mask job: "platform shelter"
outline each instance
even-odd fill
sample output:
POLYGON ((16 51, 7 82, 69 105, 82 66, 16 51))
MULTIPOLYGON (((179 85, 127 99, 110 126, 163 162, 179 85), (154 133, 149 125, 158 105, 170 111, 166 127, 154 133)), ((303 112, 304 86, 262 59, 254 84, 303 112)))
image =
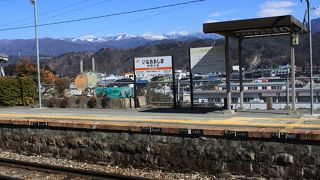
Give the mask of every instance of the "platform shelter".
POLYGON ((290 54, 291 60, 291 94, 292 98, 291 111, 292 113, 296 113, 296 107, 295 74, 295 46, 298 44, 297 41, 298 34, 307 33, 307 28, 298 20, 290 15, 284 16, 277 16, 273 17, 259 18, 240 20, 227 21, 221 22, 207 23, 203 24, 203 33, 215 33, 221 35, 225 37, 225 55, 226 77, 227 110, 227 114, 232 112, 231 105, 231 85, 230 81, 231 75, 231 67, 229 47, 230 45, 230 38, 234 38, 238 40, 238 58, 239 64, 240 98, 240 109, 244 110, 243 101, 244 90, 243 81, 243 72, 244 62, 242 56, 242 46, 243 40, 251 38, 255 38, 277 36, 287 36, 290 38, 291 56, 290 54))

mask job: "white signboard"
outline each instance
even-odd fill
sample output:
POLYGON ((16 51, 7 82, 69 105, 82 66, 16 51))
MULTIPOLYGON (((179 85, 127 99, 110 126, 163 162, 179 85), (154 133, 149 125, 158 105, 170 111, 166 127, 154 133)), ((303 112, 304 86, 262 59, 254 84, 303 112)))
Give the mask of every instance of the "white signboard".
POLYGON ((134 59, 135 63, 135 69, 134 69, 137 76, 150 76, 154 77, 155 76, 172 74, 172 57, 170 56, 161 56, 157 57, 146 57, 136 58, 134 59))
POLYGON ((97 74, 92 72, 88 72, 87 74, 88 82, 88 87, 92 89, 92 88, 96 87, 98 79, 97 81, 97 74))
POLYGON ((207 47, 195 48, 191 48, 190 50, 190 54, 191 70, 193 74, 198 73, 205 74, 203 73, 221 72, 225 72, 225 46, 223 45, 221 46, 207 47))

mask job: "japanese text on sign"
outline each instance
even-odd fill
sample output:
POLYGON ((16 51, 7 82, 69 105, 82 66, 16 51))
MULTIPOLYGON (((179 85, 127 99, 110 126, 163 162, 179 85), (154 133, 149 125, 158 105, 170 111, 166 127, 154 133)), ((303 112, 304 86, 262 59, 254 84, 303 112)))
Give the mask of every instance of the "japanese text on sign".
POLYGON ((157 57, 148 57, 136 58, 134 59, 135 65, 135 69, 136 74, 141 75, 147 75, 151 74, 156 75, 160 75, 171 74, 172 72, 172 57, 170 56, 161 56, 157 57))

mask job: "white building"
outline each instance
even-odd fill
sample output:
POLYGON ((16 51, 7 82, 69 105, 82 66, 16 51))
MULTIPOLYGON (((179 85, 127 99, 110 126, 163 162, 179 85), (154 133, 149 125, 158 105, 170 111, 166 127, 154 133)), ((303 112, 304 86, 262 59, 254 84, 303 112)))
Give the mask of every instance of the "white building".
POLYGON ((82 95, 82 91, 78 90, 75 84, 75 82, 71 82, 69 86, 70 95, 73 96, 78 96, 82 95))

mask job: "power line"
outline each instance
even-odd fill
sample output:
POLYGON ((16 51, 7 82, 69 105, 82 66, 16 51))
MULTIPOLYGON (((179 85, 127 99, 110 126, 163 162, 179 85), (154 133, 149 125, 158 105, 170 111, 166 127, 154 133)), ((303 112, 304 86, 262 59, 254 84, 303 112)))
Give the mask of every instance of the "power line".
MULTIPOLYGON (((154 17, 160 15, 161 15, 165 13, 172 12, 186 7, 187 6, 183 6, 181 7, 177 7, 177 8, 164 11, 162 11, 162 12, 151 15, 146 16, 139 18, 129 21, 119 24, 106 28, 101 29, 88 34, 92 34, 106 31, 112 29, 120 27, 126 25, 130 24, 143 20, 154 17)), ((83 36, 78 36, 81 37, 83 36)))
MULTIPOLYGON (((116 13, 98 16, 88 17, 84 18, 61 21, 49 23, 40 24, 37 26, 41 27, 54 25, 65 24, 69 23, 85 21, 104 18, 115 16, 119 16, 122 15, 138 13, 140 12, 156 10, 166 8, 177 6, 185 5, 190 4, 202 2, 207 0, 193 0, 191 1, 190 1, 179 3, 172 4, 159 6, 155 7, 140 9, 139 10, 127 11, 116 13)), ((0 29, 0 31, 6 31, 23 29, 32 28, 35 26, 31 25, 29 26, 13 27, 0 29)))
POLYGON ((43 15, 50 14, 54 12, 69 8, 69 7, 78 6, 79 5, 87 2, 91 0, 84 0, 79 2, 73 3, 71 4, 63 7, 54 9, 40 14, 38 15, 43 15))
MULTIPOLYGON (((41 16, 53 13, 57 11, 61 11, 61 10, 69 8, 74 6, 78 6, 79 5, 87 2, 91 0, 82 0, 82 1, 70 4, 66 6, 58 8, 48 11, 38 14, 40 15, 37 16, 41 16)), ((30 17, 14 21, 6 24, 0 25, 2 27, 14 24, 21 22, 24 22, 28 20, 32 20, 33 18, 33 16, 30 17)))
MULTIPOLYGON (((51 16, 43 18, 38 19, 40 20, 45 20, 50 19, 64 15, 73 13, 74 12, 75 12, 85 9, 93 7, 110 1, 112 0, 103 0, 101 1, 100 1, 96 3, 90 4, 80 8, 70 10, 66 12, 61 13, 51 16)), ((34 23, 32 23, 27 23, 20 26, 24 26, 32 24, 34 23)), ((86 1, 88 0, 84 0, 86 1)))

